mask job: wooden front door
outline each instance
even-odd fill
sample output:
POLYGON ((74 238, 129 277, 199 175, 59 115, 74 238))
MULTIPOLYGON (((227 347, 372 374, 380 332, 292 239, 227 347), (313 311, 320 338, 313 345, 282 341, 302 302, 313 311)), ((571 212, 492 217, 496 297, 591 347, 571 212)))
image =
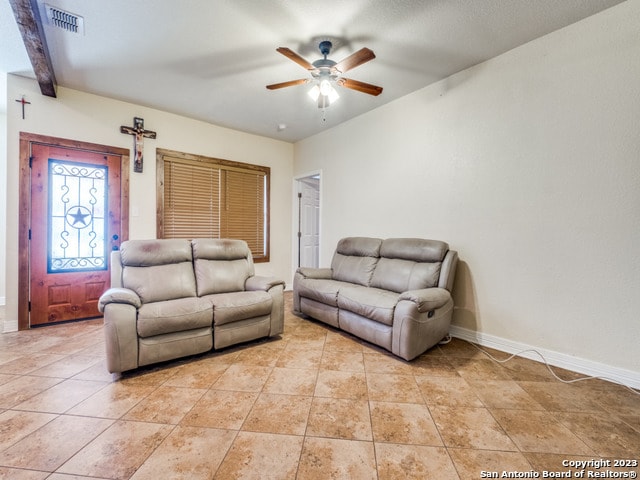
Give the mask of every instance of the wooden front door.
POLYGON ((125 206, 122 201, 122 155, 96 150, 94 146, 70 145, 32 142, 30 146, 30 205, 29 260, 29 327, 66 321, 93 318, 101 315, 97 307, 99 297, 110 285, 110 252, 118 247, 123 239, 122 210, 125 206))

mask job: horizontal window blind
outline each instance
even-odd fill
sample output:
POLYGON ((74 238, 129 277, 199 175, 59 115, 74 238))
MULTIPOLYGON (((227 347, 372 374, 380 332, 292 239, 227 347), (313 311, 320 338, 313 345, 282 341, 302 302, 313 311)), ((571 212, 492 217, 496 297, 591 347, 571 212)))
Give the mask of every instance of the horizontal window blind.
POLYGON ((162 210, 158 216, 161 220, 158 229, 160 238, 231 238, 245 240, 251 249, 254 261, 268 261, 268 200, 269 168, 186 154, 182 155, 158 154, 158 175, 164 177, 158 182, 163 201, 158 204, 162 210))

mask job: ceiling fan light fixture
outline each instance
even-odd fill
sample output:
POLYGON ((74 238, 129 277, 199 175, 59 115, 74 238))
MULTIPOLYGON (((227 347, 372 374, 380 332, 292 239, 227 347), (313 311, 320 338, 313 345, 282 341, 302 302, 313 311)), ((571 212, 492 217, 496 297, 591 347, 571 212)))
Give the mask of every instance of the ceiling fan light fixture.
POLYGON ((319 108, 325 108, 333 103, 339 99, 339 95, 335 88, 331 84, 329 80, 323 79, 320 83, 313 86, 311 90, 309 90, 308 94, 314 102, 317 102, 319 108))

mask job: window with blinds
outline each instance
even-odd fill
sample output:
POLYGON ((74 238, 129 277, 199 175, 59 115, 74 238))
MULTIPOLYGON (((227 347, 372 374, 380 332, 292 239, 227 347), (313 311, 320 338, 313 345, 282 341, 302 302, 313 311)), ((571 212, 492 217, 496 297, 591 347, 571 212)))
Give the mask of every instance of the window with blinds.
POLYGON ((230 238, 246 240, 251 250, 255 262, 269 261, 268 236, 268 205, 270 168, 266 167, 157 149, 158 198, 158 238, 230 238))

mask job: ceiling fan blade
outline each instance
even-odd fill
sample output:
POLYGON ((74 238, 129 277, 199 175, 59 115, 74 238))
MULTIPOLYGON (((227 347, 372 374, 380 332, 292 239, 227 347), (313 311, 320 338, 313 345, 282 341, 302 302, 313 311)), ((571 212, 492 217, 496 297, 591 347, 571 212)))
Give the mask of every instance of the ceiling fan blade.
POLYGON ((286 47, 280 47, 276 49, 277 51, 304 68, 311 71, 316 69, 312 64, 292 50, 286 47))
POLYGON ((367 48, 363 48, 358 51, 347 57, 332 67, 332 70, 336 71, 340 73, 344 73, 375 58, 376 58, 374 52, 367 48))
POLYGON ((267 85, 266 88, 272 90, 299 85, 308 83, 311 80, 307 79, 299 79, 297 80, 293 80, 285 82, 275 84, 267 85))
POLYGON ((335 81, 337 85, 371 95, 378 96, 383 90, 383 88, 378 86, 367 83, 345 78, 339 78, 335 81))

